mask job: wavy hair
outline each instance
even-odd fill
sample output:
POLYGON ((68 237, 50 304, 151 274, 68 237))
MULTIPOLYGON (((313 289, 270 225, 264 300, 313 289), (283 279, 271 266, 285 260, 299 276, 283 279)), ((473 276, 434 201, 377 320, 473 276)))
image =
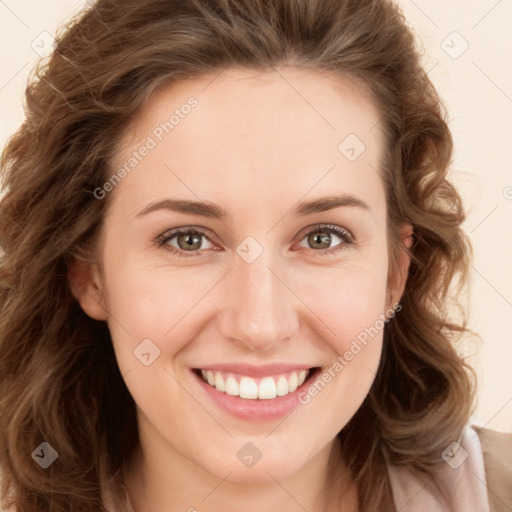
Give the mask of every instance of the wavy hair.
POLYGON ((95 250, 110 196, 98 201, 93 192, 112 176, 112 161, 128 129, 157 87, 235 66, 261 71, 283 66, 334 72, 360 85, 378 108, 387 145, 380 171, 386 187, 390 268, 396 264, 398 250, 407 250, 397 236, 399 224, 410 221, 414 229, 411 262, 399 313, 385 327, 382 358, 378 373, 365 401, 341 432, 330 460, 330 493, 333 503, 341 502, 342 489, 336 479, 341 456, 346 462, 357 485, 360 507, 367 512, 392 510, 392 496, 385 459, 429 473, 441 462, 441 451, 458 438, 474 410, 476 374, 454 346, 469 331, 464 311, 457 320, 450 317, 447 306, 466 289, 472 247, 461 228, 465 215, 460 196, 447 179, 454 144, 446 120, 446 108, 422 66, 420 50, 400 8, 391 0, 100 0, 58 30, 54 52, 33 69, 26 89, 24 122, 4 147, 1 163, 0 242, 2 249, 0 264, 0 456, 2 509, 13 507, 14 512, 67 512, 128 511, 130 506, 122 479, 123 468, 138 443, 135 405, 119 371, 106 322, 94 321, 83 312, 69 285, 70 265, 77 259, 95 262, 95 250), (45 440, 58 451, 58 462, 43 470, 30 455, 45 440))

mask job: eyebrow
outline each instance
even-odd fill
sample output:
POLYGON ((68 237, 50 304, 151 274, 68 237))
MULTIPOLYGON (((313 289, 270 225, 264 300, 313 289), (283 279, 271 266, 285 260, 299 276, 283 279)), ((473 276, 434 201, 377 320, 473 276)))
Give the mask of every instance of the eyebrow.
MULTIPOLYGON (((215 218, 221 220, 230 220, 231 217, 227 211, 218 205, 207 201, 195 201, 171 199, 166 199, 151 203, 136 214, 136 217, 144 216, 155 211, 163 210, 172 211, 185 214, 190 214, 205 217, 215 218)), ((339 195, 328 196, 308 201, 301 202, 290 211, 292 215, 301 217, 323 212, 340 207, 357 207, 365 210, 370 211, 369 205, 361 199, 352 195, 344 194, 339 195)))

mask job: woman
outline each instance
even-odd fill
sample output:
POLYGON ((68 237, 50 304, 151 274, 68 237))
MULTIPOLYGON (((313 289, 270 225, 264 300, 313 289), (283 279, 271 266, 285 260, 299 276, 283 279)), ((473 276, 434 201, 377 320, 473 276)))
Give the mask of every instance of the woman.
POLYGON ((506 471, 494 465, 510 436, 470 426, 475 390, 475 375, 451 344, 469 329, 447 317, 449 286, 457 279, 461 293, 468 273, 470 243, 460 227, 465 217, 459 194, 446 179, 453 146, 440 99, 421 66, 412 35, 396 5, 385 0, 251 0, 125 1, 101 0, 62 32, 50 61, 39 66, 26 93, 27 120, 6 146, 1 167, 5 194, 0 204, 0 239, 3 249, 0 279, 1 456, 4 509, 31 511, 200 511, 263 510, 354 511, 497 510, 507 499, 506 471), (498 497, 486 489, 490 474, 499 487, 498 497))

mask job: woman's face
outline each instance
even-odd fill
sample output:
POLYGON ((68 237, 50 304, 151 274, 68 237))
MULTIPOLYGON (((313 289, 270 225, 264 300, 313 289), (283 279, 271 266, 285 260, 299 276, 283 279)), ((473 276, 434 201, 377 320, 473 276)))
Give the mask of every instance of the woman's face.
POLYGON ((327 452, 333 439, 360 407, 376 376, 382 347, 384 316, 399 299, 404 281, 388 274, 385 189, 378 171, 384 145, 377 109, 337 76, 289 69, 265 74, 232 69, 223 73, 176 83, 157 92, 137 119, 113 165, 117 177, 97 192, 98 200, 111 200, 100 248, 101 274, 94 271, 81 303, 88 315, 107 321, 120 370, 137 406, 140 440, 146 457, 187 460, 215 477, 238 482, 262 482, 285 479, 327 452), (203 381, 201 369, 210 380, 216 387, 203 381), (304 371, 315 368, 303 384, 304 371))

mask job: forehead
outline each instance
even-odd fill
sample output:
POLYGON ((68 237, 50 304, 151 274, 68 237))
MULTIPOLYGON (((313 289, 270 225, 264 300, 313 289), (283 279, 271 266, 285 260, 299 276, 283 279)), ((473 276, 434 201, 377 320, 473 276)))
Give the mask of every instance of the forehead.
MULTIPOLYGON (((128 178, 135 183, 141 201, 146 194, 164 193, 165 183, 177 185, 184 196, 192 192, 217 199, 244 191, 245 199, 254 194, 275 192, 276 198, 286 195, 297 200, 314 188, 320 193, 342 188, 352 192, 370 193, 382 188, 379 172, 384 139, 378 110, 363 87, 341 76, 326 72, 284 68, 265 72, 231 68, 220 73, 175 82, 156 91, 141 111, 128 131, 122 148, 117 155, 115 165, 120 166, 126 163, 135 150, 151 140, 151 149, 128 178)), ((176 192, 175 186, 168 192, 176 192)))

